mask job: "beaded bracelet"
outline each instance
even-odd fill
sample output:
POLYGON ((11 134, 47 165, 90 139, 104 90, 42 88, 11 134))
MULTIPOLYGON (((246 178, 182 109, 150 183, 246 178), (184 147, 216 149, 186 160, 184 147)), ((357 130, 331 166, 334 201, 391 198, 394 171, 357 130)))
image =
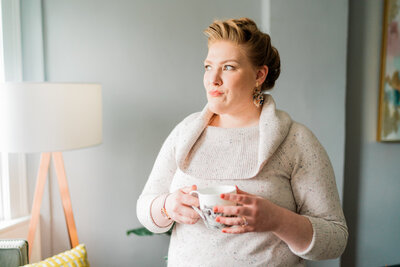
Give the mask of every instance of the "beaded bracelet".
POLYGON ((167 198, 170 194, 167 194, 164 200, 163 207, 161 209, 161 214, 166 218, 169 220, 171 220, 171 218, 167 212, 165 206, 167 198))

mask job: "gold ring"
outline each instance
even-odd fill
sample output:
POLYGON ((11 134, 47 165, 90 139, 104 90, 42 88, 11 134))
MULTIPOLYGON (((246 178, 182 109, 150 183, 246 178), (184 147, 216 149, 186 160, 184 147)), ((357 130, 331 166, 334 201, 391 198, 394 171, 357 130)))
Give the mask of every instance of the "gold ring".
POLYGON ((243 224, 240 226, 244 227, 248 225, 247 219, 243 216, 241 216, 242 220, 243 220, 243 224))

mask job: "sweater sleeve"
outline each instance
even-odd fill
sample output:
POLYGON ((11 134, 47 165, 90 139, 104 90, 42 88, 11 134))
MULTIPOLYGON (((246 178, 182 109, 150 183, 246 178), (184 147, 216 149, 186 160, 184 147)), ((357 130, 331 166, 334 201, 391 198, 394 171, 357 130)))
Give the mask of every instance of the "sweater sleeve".
POLYGON ((179 124, 172 131, 164 142, 158 155, 146 184, 142 192, 137 201, 137 205, 136 210, 138 219, 142 225, 152 232, 157 233, 162 233, 166 232, 171 228, 173 224, 166 227, 160 227, 156 225, 151 214, 151 206, 154 200, 158 197, 169 193, 170 185, 177 168, 175 157, 175 145, 178 133, 179 124))
POLYGON ((311 243, 305 251, 297 252, 290 248, 296 255, 305 259, 314 260, 320 260, 337 258, 342 254, 347 244, 348 232, 338 193, 333 169, 327 153, 320 143, 310 130, 300 124, 294 123, 289 134, 291 157, 290 163, 292 168, 291 184, 297 207, 297 213, 307 217, 311 223, 313 228, 313 235, 311 243))

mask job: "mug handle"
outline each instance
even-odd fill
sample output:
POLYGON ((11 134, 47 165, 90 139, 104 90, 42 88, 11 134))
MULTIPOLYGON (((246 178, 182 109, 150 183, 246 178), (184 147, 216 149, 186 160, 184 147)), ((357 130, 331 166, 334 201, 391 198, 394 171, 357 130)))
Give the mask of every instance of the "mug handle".
MULTIPOLYGON (((207 221, 202 211, 198 208, 194 206, 192 206, 192 207, 199 215, 205 223, 206 225, 207 223, 207 221)), ((193 196, 195 194, 197 194, 197 198, 199 194, 198 191, 195 190, 188 193, 193 196)))

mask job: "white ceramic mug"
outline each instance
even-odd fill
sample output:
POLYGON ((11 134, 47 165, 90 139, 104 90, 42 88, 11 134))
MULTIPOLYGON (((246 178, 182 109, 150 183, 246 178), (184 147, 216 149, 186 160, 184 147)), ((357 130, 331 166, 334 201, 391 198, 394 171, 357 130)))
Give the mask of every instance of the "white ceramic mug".
POLYGON ((213 212, 213 207, 217 205, 230 206, 236 206, 236 203, 219 198, 221 194, 233 193, 237 192, 235 186, 227 185, 221 185, 219 186, 214 186, 200 189, 193 191, 188 194, 193 195, 197 195, 199 202, 200 209, 194 206, 192 206, 195 211, 199 214, 203 221, 206 226, 210 229, 221 229, 227 226, 214 221, 216 217, 223 214, 213 212))
POLYGON ((228 206, 226 205, 234 206, 237 204, 236 203, 219 198, 221 194, 232 193, 236 193, 236 188, 235 186, 227 185, 221 185, 219 186, 215 186, 204 188, 199 189, 194 191, 192 191, 188 194, 192 195, 197 194, 198 200, 199 198, 200 209, 208 208, 212 208, 217 205, 221 205, 228 206))

